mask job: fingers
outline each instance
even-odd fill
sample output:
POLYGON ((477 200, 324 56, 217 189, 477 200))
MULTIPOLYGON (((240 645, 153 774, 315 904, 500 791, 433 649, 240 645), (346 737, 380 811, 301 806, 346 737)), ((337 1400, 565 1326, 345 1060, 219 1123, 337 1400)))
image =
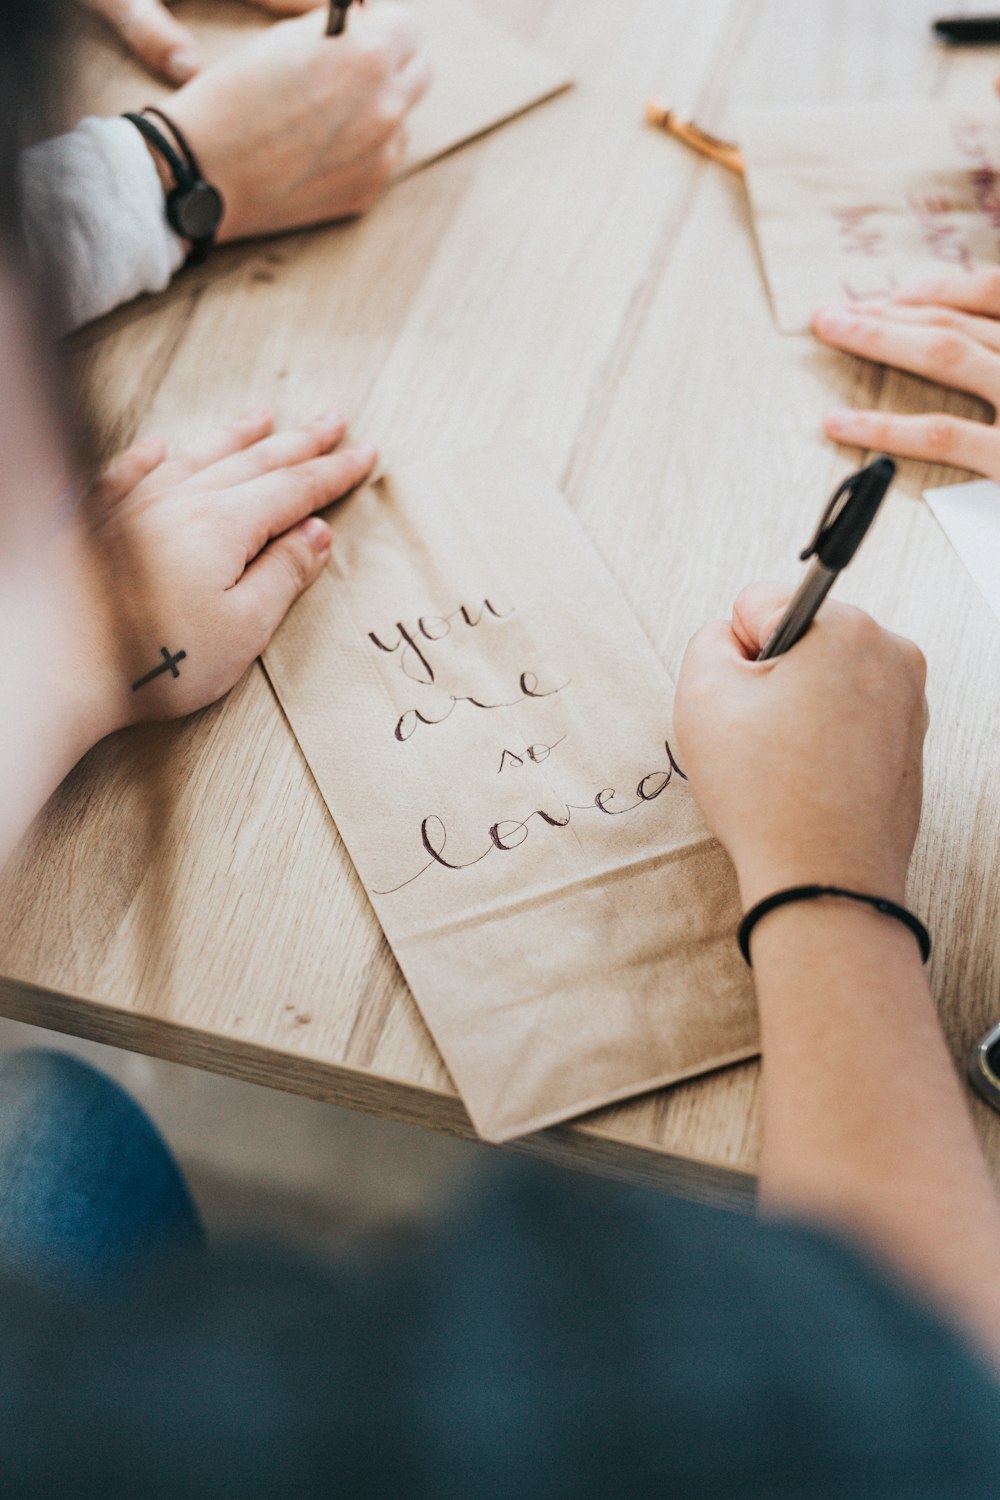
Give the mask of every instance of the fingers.
POLYGON ((174 84, 183 84, 202 67, 202 57, 194 36, 189 29, 176 20, 159 0, 85 0, 90 9, 99 14, 118 32, 128 49, 155 73, 174 84))
POLYGON ((985 317, 937 304, 910 304, 887 303, 883 304, 870 304, 866 309, 866 315, 887 319, 891 322, 950 328, 969 337, 992 351, 1000 353, 1000 319, 985 317))
POLYGON ((353 9, 349 18, 349 36, 363 51, 369 51, 386 64, 387 71, 401 70, 417 52, 421 37, 420 29, 410 9, 394 0, 383 0, 377 5, 367 6, 361 10, 353 9))
POLYGON ((341 414, 330 412, 304 427, 272 434, 235 450, 202 468, 198 474, 198 484, 214 490, 221 490, 244 484, 260 475, 299 464, 330 451, 344 435, 346 420, 341 414))
POLYGON ((870 359, 982 397, 996 407, 1000 404, 1000 360, 964 334, 950 329, 940 329, 892 322, 884 318, 856 314, 842 308, 823 308, 814 315, 812 328, 822 340, 834 346, 870 359))
POLYGON ((767 581, 746 586, 734 603, 732 617, 732 630, 747 659, 754 661, 781 619, 790 597, 790 590, 785 586, 767 581))
POLYGON ((681 740, 690 715, 698 715, 698 705, 707 700, 716 704, 724 700, 725 695, 719 684, 720 675, 739 667, 745 660, 744 650, 728 621, 714 620, 701 627, 690 639, 685 650, 678 676, 674 709, 674 728, 681 740))
POLYGON ((118 503, 134 490, 142 480, 163 462, 166 452, 165 442, 161 436, 149 436, 139 441, 113 458, 94 484, 90 497, 92 504, 99 508, 108 508, 118 503))
MULTIPOLYGON (((924 653, 910 638, 888 630, 882 630, 886 641, 910 675, 917 690, 922 694, 926 684, 927 674, 927 662, 924 653)), ((927 717, 927 707, 924 703, 924 720, 926 729, 927 717)))
POLYGON ((225 458, 259 441, 273 430, 273 419, 269 409, 258 407, 250 410, 200 444, 168 461, 164 466, 163 473, 164 482, 170 484, 182 483, 225 458))
POLYGON ((269 540, 282 534, 316 511, 339 500, 363 480, 371 470, 377 457, 376 450, 369 445, 357 445, 281 470, 268 473, 226 492, 226 498, 245 524, 246 551, 249 558, 255 556, 269 540))
POLYGON ((987 424, 954 417, 943 413, 924 415, 900 415, 871 410, 857 411, 838 409, 826 415, 824 426, 828 435, 840 442, 864 448, 881 449, 899 456, 968 470, 1000 479, 1000 432, 987 424))
MULTIPOLYGON (((831 325, 842 322, 841 310, 820 310, 813 324, 827 342, 969 391, 997 405, 1000 394, 1000 321, 951 306, 911 301, 883 304, 868 311, 863 318, 846 317, 856 330, 849 335, 831 336, 831 325)), ((823 424, 828 435, 838 441, 860 447, 880 448, 896 455, 1000 477, 1000 433, 989 425, 944 414, 910 415, 840 409, 829 412, 823 424)), ((989 289, 1000 285, 998 273, 991 271, 972 276, 956 277, 926 284, 937 296, 958 295, 964 287, 968 302, 983 307, 991 294, 1000 312, 1000 294, 989 289)))
POLYGON ((251 563, 231 593, 234 607, 240 611, 253 638, 249 645, 255 656, 264 649, 292 604, 318 577, 329 555, 331 540, 330 528, 317 517, 310 517, 271 542, 251 563))
POLYGON ((1000 317, 1000 269, 985 268, 971 273, 958 273, 925 282, 911 288, 905 288, 896 293, 895 300, 903 304, 918 304, 937 303, 992 317, 1000 317))
POLYGON ((409 59, 396 75, 394 86, 401 118, 426 94, 432 78, 431 66, 425 54, 419 51, 409 59))
POLYGON ((682 664, 681 677, 687 677, 690 683, 702 680, 721 664, 756 660, 762 646, 770 636, 784 612, 791 592, 787 587, 776 583, 763 582, 750 585, 743 590, 734 602, 731 621, 713 621, 701 628, 689 641, 682 664))
POLYGON ((391 164, 390 171, 395 171, 402 163, 406 155, 409 142, 406 127, 401 125, 391 139, 386 149, 387 158, 391 164))

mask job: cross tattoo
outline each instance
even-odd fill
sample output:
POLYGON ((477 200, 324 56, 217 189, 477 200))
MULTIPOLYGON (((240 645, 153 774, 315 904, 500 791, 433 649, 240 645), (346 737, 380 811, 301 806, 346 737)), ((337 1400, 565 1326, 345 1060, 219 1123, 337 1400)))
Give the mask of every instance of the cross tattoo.
POLYGON ((178 663, 186 658, 187 653, 183 649, 173 655, 165 645, 161 650, 163 661, 149 672, 132 683, 132 692, 138 690, 158 676, 169 671, 174 679, 178 678, 180 674, 178 663))

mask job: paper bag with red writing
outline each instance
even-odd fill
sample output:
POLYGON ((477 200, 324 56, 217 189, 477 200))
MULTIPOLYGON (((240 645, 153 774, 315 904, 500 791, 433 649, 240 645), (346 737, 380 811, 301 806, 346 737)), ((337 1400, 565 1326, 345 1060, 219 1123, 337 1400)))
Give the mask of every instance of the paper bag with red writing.
POLYGON ((330 514, 334 543, 328 569, 292 612, 266 652, 264 664, 405 976, 478 1131, 496 1142, 752 1054, 757 1046, 752 987, 733 940, 740 909, 729 859, 705 830, 676 757, 671 729, 672 684, 616 586, 559 494, 530 452, 506 449, 383 477, 330 514))
POLYGON ((737 122, 756 229, 778 327, 785 332, 806 331, 813 311, 823 303, 851 301, 860 305, 891 296, 895 289, 1000 260, 1000 114, 986 102, 977 108, 919 102, 746 110, 737 122))

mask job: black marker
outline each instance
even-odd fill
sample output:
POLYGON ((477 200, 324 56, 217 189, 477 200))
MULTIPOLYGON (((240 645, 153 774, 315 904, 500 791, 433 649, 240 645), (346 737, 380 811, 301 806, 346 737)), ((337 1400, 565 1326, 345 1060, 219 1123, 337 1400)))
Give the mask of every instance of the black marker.
POLYGON ((1000 16, 978 16, 974 17, 957 16, 938 19, 933 24, 933 30, 940 38, 957 45, 980 45, 1000 42, 1000 16))
POLYGON ((787 652, 806 632, 839 573, 848 565, 872 523, 895 473, 895 463, 884 455, 839 485, 825 508, 813 539, 800 556, 803 562, 813 557, 814 561, 776 628, 758 655, 757 660, 766 660, 787 652))
POLYGON ((341 35, 345 28, 347 16, 352 0, 330 0, 328 20, 325 34, 332 37, 341 35))

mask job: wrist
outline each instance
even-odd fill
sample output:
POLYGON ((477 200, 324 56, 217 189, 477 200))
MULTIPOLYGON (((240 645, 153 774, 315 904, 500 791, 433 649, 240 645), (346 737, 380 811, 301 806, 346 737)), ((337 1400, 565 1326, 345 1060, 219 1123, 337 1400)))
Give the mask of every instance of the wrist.
POLYGON ((834 886, 864 894, 882 897, 901 904, 905 902, 907 865, 885 858, 826 848, 806 857, 746 856, 734 860, 744 912, 777 892, 797 886, 815 884, 834 886))
MULTIPOLYGON (((192 93, 193 85, 186 85, 175 94, 167 107, 169 115, 193 150, 206 180, 216 188, 222 199, 222 214, 215 237, 217 245, 227 243, 249 235, 242 223, 245 213, 231 163, 231 150, 227 152, 218 124, 203 108, 202 90, 192 93)), ((193 81, 204 86, 204 77, 193 81)))
MULTIPOLYGON (((140 138, 155 168, 160 184, 164 201, 164 212, 166 212, 166 201, 174 186, 173 178, 165 161, 152 145, 150 141, 140 134, 140 138)), ((191 242, 179 235, 186 251, 190 251, 191 242)))
POLYGON ((139 135, 157 173, 165 199, 173 186, 173 178, 164 160, 145 137, 139 135))
POLYGON ((171 229, 188 247, 188 261, 202 261, 216 242, 225 212, 225 201, 218 188, 205 175, 197 153, 189 140, 186 132, 175 119, 154 106, 148 106, 141 112, 129 112, 124 117, 139 133, 154 164, 164 199, 165 216, 171 229))
POLYGON ((825 894, 814 898, 792 902, 765 912, 754 925, 750 938, 750 952, 758 987, 765 976, 790 963, 801 972, 813 975, 829 963, 838 968, 877 966, 891 955, 906 968, 923 972, 924 961, 917 935, 896 917, 849 898, 825 894))
POLYGON ((118 645, 123 630, 108 593, 107 581, 95 554, 92 538, 75 529, 68 539, 71 555, 75 553, 75 563, 67 576, 75 579, 73 617, 75 626, 59 660, 53 663, 53 698, 64 705, 63 752, 67 770, 103 738, 131 722, 130 706, 123 688, 126 673, 118 645))

